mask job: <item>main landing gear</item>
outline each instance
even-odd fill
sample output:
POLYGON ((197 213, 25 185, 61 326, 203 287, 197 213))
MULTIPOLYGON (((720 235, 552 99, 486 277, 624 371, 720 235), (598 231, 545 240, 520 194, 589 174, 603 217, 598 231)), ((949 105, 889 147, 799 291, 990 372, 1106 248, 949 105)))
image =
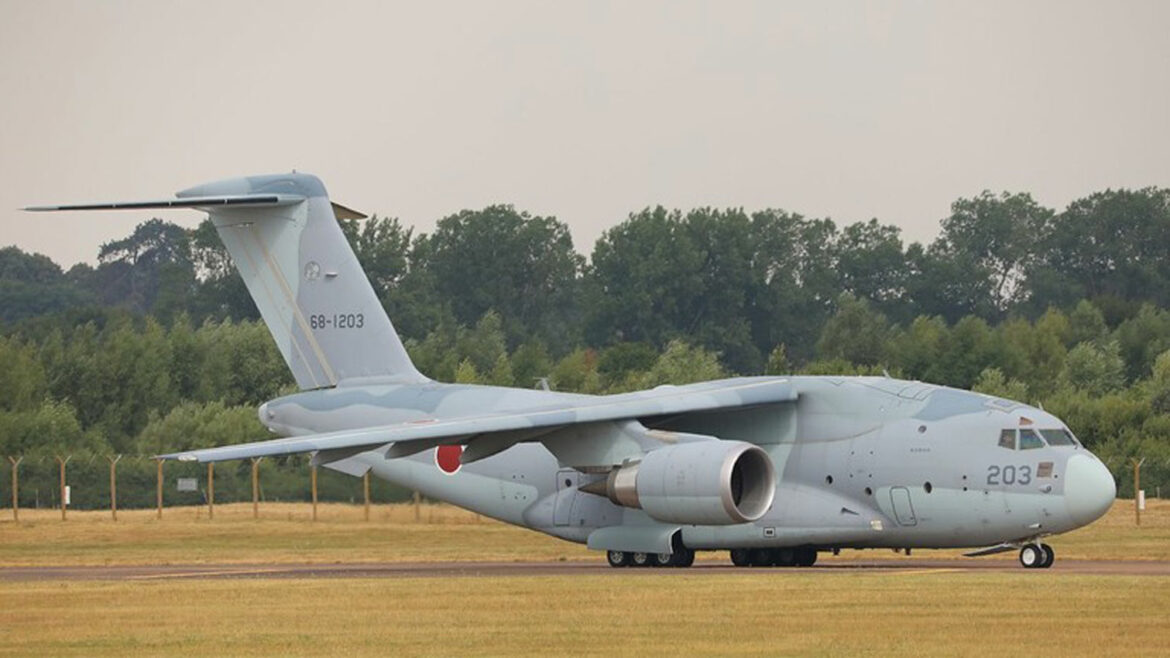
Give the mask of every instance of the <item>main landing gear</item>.
POLYGON ((695 554, 693 550, 685 548, 681 548, 669 553, 651 553, 637 552, 607 551, 607 561, 611 567, 689 567, 694 563, 695 554))
POLYGON ((1021 549, 1019 555, 1019 561, 1024 568, 1038 568, 1042 569, 1051 567, 1054 561, 1054 551, 1051 546, 1044 544, 1026 544, 1021 549))
POLYGON ((814 547, 800 547, 768 548, 744 549, 733 549, 729 552, 733 565, 742 567, 751 566, 755 567, 776 566, 789 567, 794 566, 807 567, 815 565, 818 553, 814 547))

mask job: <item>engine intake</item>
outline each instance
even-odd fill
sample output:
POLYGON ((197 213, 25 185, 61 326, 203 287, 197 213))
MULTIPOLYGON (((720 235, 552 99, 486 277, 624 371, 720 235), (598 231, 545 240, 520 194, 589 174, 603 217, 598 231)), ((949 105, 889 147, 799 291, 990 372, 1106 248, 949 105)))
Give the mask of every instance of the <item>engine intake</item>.
POLYGON ((584 491, 604 495, 616 504, 642 510, 657 521, 701 525, 727 525, 755 521, 765 514, 773 502, 776 482, 775 470, 768 454, 753 444, 736 441, 709 440, 682 443, 657 449, 646 454, 640 462, 623 465, 612 470, 606 479, 581 487, 584 491))

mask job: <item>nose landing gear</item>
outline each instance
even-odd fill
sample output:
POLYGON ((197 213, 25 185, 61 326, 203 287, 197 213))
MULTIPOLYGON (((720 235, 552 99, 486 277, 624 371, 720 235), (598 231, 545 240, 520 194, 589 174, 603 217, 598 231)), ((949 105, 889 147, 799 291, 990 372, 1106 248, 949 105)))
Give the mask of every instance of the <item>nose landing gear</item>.
POLYGON ((1054 551, 1051 546, 1044 544, 1027 544, 1020 549, 1019 560, 1023 567, 1033 569, 1038 568, 1042 569, 1051 567, 1054 561, 1054 551))

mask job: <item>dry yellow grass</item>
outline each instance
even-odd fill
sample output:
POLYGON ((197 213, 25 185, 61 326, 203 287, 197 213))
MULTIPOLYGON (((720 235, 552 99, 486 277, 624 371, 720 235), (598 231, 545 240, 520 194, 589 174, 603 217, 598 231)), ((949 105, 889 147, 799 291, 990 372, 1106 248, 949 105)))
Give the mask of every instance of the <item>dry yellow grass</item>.
MULTIPOLYGON (((346 579, 70 581, 0 583, 0 655, 450 655, 649 654, 954 655, 1035 654, 1161 655, 1170 640, 1165 614, 1170 597, 1165 578, 1079 575, 1031 571, 961 573, 926 569, 810 572, 771 570, 710 574, 680 572, 554 576, 346 579)), ((410 505, 375 506, 367 524, 360 506, 320 505, 318 522, 309 522, 309 505, 263 505, 261 520, 252 520, 250 504, 218 506, 212 521, 204 508, 168 508, 161 523, 151 511, 121 512, 116 524, 103 512, 70 512, 66 523, 53 511, 22 511, 21 522, 0 521, 0 566, 24 565, 412 561, 441 560, 601 560, 581 547, 485 519, 445 505, 422 505, 418 522, 410 505)), ((1099 523, 1053 541, 1061 557, 1166 559, 1170 544, 1170 504, 1152 500, 1140 529, 1133 526, 1132 501, 1122 501, 1099 523)), ((889 551, 844 552, 840 559, 894 556, 889 551)), ((919 551, 914 556, 955 556, 957 551, 919 551)))
POLYGON ((489 578, 404 578, 400 579, 87 582, 0 584, 0 654, 43 655, 515 655, 591 654, 596 655, 976 655, 1163 655, 1170 636, 1164 613, 1170 598, 1161 579, 1064 575, 1054 572, 985 573, 916 573, 751 571, 741 574, 645 573, 635 577, 605 575, 489 578))
MULTIPOLYGON (((600 556, 581 547, 537 533, 499 523, 447 505, 421 505, 417 522, 413 505, 373 505, 370 522, 364 522, 361 505, 320 504, 317 522, 311 522, 311 507, 306 504, 262 504, 260 519, 253 520, 251 504, 217 505, 214 519, 208 519, 206 507, 167 508, 160 522, 152 510, 121 511, 115 524, 107 511, 71 512, 63 523, 57 510, 22 510, 20 523, 0 519, 0 566, 139 564, 314 563, 458 560, 522 561, 537 560, 600 560, 600 556)), ((1132 501, 1118 501, 1109 515, 1091 526, 1050 540, 1061 558, 1170 560, 1170 501, 1151 500, 1140 528, 1134 525, 1132 501)), ((891 551, 845 551, 839 559, 896 557, 891 551)), ((915 556, 933 558, 958 557, 962 551, 916 551, 915 556)), ((700 554, 700 559, 726 560, 726 554, 700 554)), ((1014 559, 1014 554, 1005 554, 993 559, 1014 559)))

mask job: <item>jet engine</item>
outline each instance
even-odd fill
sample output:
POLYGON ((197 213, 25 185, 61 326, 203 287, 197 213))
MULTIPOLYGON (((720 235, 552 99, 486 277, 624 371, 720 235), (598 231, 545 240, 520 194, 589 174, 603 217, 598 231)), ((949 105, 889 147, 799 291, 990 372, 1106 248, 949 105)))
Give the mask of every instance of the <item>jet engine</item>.
POLYGON ((738 441, 705 440, 677 444, 652 450, 638 462, 615 467, 605 479, 580 487, 584 491, 606 496, 617 505, 644 510, 650 517, 663 522, 703 525, 727 525, 754 521, 762 517, 773 503, 776 481, 775 469, 767 453, 753 444, 738 441))

